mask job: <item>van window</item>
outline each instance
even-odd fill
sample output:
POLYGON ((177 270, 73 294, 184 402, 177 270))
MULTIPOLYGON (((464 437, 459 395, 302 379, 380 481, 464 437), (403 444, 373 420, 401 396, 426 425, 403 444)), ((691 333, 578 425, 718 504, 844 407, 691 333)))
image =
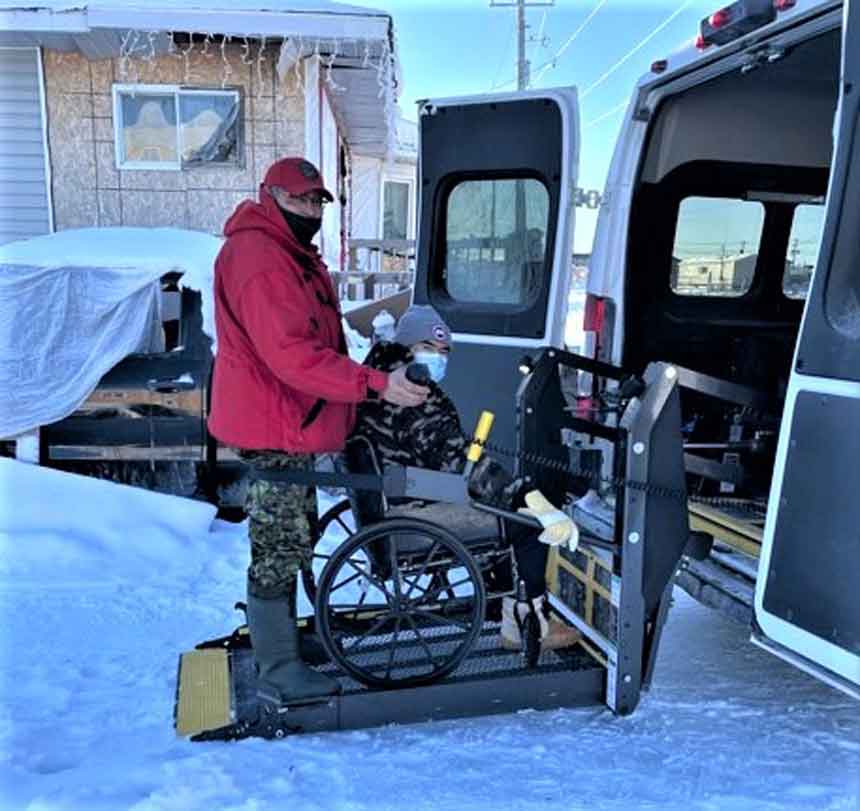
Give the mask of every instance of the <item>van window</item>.
POLYGON ((789 299, 806 299, 823 227, 825 210, 823 205, 813 205, 803 204, 796 207, 789 239, 785 273, 783 279, 783 292, 789 299))
POLYGON ((725 198, 688 197, 680 205, 672 258, 671 288, 674 293, 684 296, 710 296, 737 297, 748 293, 754 278, 764 219, 764 206, 759 202, 725 198))
POLYGON ((446 213, 445 288, 452 299, 462 302, 496 303, 527 306, 533 303, 540 292, 545 256, 550 204, 548 189, 539 181, 534 179, 467 180, 456 185, 448 196, 446 213))

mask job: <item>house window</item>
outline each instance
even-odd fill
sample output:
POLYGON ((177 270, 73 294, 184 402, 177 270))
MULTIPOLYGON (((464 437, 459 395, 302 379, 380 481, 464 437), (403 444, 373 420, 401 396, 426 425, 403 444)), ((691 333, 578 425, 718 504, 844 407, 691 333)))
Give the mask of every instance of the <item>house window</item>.
POLYGON ((406 182, 385 181, 383 196, 383 239, 391 239, 404 240, 408 238, 410 184, 406 182))
POLYGON ((244 163, 242 99, 238 90, 203 90, 164 85, 114 85, 114 113, 117 169, 133 170, 177 170, 205 166, 242 168, 244 163))

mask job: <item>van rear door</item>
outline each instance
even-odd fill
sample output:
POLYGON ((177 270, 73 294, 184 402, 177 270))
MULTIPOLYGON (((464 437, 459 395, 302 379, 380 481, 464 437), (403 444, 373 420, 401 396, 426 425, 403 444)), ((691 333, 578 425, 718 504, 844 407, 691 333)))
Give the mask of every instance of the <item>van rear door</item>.
POLYGON ((459 408, 465 432, 472 430, 482 409, 496 412, 492 440, 511 448, 515 446, 515 393, 522 378, 517 370, 524 355, 546 345, 562 346, 572 263, 572 235, 579 138, 578 108, 575 88, 422 102, 420 110, 420 206, 414 303, 433 305, 451 327, 455 343, 444 387, 459 408))
POLYGON ((755 594, 756 626, 752 641, 860 699, 860 502, 857 479, 860 460, 860 204, 860 1, 850 0, 844 6, 843 57, 836 142, 821 246, 802 325, 785 404, 755 594))

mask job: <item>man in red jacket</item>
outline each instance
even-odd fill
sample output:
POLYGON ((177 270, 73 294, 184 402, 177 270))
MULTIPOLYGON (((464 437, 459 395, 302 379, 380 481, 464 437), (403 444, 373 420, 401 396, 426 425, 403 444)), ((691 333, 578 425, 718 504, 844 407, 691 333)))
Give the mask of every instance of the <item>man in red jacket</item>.
POLYGON ((252 560, 248 570, 247 621, 259 672, 258 695, 263 713, 274 713, 290 702, 337 693, 338 682, 310 668, 300 657, 295 605, 297 573, 311 563, 313 531, 318 516, 314 488, 265 480, 266 470, 313 471, 315 453, 341 450, 355 422, 357 404, 374 398, 405 406, 420 405, 429 391, 406 380, 404 368, 388 374, 352 361, 347 354, 338 302, 326 268, 312 240, 321 225, 323 206, 334 201, 315 166, 302 158, 283 158, 269 167, 259 193, 259 202, 243 201, 225 225, 226 240, 215 262, 215 317, 218 342, 208 429, 222 443, 235 447, 260 478, 253 476, 246 499, 252 560))

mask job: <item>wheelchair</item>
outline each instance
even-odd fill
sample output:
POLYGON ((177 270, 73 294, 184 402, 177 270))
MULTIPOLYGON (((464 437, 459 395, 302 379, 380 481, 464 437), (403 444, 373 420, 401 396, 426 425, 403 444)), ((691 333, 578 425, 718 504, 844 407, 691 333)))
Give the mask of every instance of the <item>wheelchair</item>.
MULTIPOLYGON (((348 497, 331 507, 318 521, 312 566, 301 573, 306 594, 314 602, 316 630, 331 659, 355 680, 370 688, 387 689, 427 685, 451 674, 474 649, 482 636, 488 606, 516 592, 516 562, 507 534, 510 520, 540 526, 534 519, 471 501, 467 482, 474 460, 480 456, 480 444, 473 443, 464 475, 413 468, 386 467, 384 474, 369 443, 359 441, 348 444, 340 474, 344 482, 370 476, 384 483, 377 491, 348 487, 348 497), (510 581, 500 575, 509 567, 510 581)), ((539 645, 536 616, 524 638, 530 640, 531 659, 536 662, 539 645)))

